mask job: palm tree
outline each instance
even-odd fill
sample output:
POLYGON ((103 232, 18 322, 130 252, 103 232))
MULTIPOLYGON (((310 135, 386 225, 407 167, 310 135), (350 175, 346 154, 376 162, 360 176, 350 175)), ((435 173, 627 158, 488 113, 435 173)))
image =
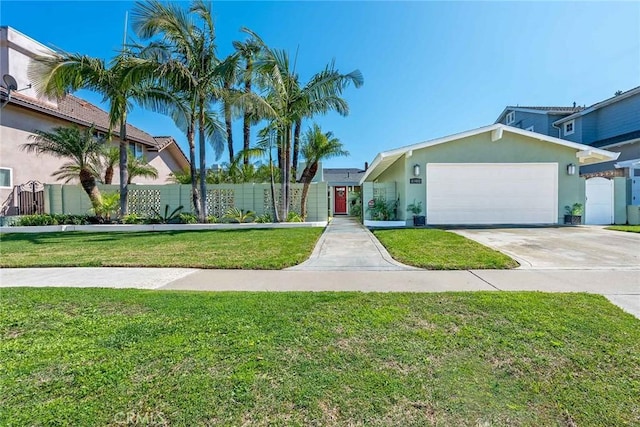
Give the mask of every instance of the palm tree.
MULTIPOLYGON (((254 64, 262 50, 260 43, 255 37, 251 37, 244 42, 234 41, 233 45, 236 51, 244 62, 245 66, 244 72, 242 75, 242 80, 244 84, 244 90, 245 94, 252 94, 252 85, 254 70, 254 64)), ((254 111, 246 107, 243 116, 243 149, 246 153, 250 148, 250 143, 251 123, 255 121, 256 115, 254 111)), ((245 157, 243 161, 245 165, 249 165, 249 157, 245 157)))
POLYGON ((35 135, 29 137, 34 141, 22 145, 21 149, 38 154, 47 154, 61 158, 68 158, 72 161, 64 165, 54 176, 68 179, 69 166, 75 166, 76 175, 89 198, 95 212, 99 212, 102 204, 102 200, 91 165, 102 150, 102 143, 93 136, 93 126, 82 130, 77 127, 56 127, 50 132, 38 130, 34 131, 35 135))
POLYGON ((275 113, 275 117, 272 121, 273 128, 277 130, 278 140, 279 162, 282 178, 282 198, 281 213, 283 218, 287 218, 290 198, 289 189, 292 169, 291 165, 292 133, 295 122, 305 117, 311 117, 315 114, 322 113, 334 110, 343 115, 348 114, 348 105, 341 95, 344 89, 352 83, 359 88, 363 83, 362 74, 357 70, 347 74, 341 74, 336 70, 333 61, 322 72, 315 74, 304 87, 300 87, 295 70, 291 69, 288 55, 286 51, 270 49, 255 33, 245 28, 243 30, 252 36, 261 47, 262 54, 255 64, 261 85, 266 88, 268 92, 265 99, 269 104, 275 113))
MULTIPOLYGON (((158 69, 161 84, 170 91, 175 90, 181 98, 184 108, 183 120, 190 145, 191 172, 195 172, 195 136, 197 129, 199 144, 200 197, 194 196, 194 203, 199 202, 200 208, 197 213, 201 222, 206 221, 206 140, 216 143, 223 134, 218 126, 218 122, 210 110, 211 103, 222 98, 217 66, 219 62, 215 54, 215 32, 210 5, 200 0, 193 1, 188 12, 173 3, 166 4, 155 0, 144 3, 137 2, 133 14, 133 25, 136 32, 142 39, 162 38, 163 42, 157 44, 166 55, 167 59, 158 69)), ((198 180, 192 175, 192 185, 197 185, 198 180)))
POLYGON ((315 124, 308 129, 304 136, 301 148, 301 152, 306 161, 306 165, 303 171, 299 182, 303 183, 303 188, 301 200, 301 212, 303 219, 306 218, 307 211, 306 202, 310 184, 316 174, 321 161, 327 159, 340 156, 347 156, 350 154, 344 148, 339 139, 335 138, 332 132, 323 133, 319 125, 315 124))
POLYGON ((143 99, 148 96, 147 92, 139 86, 139 80, 127 61, 128 54, 123 52, 115 57, 108 67, 102 59, 94 58, 84 55, 63 52, 48 56, 37 57, 30 67, 29 73, 38 92, 45 95, 60 97, 79 89, 88 89, 103 95, 105 101, 109 101, 109 123, 111 130, 119 125, 120 208, 122 215, 126 215, 128 195, 127 190, 127 152, 129 148, 127 138, 127 118, 130 107, 129 99, 143 99))
POLYGON ((158 179, 158 173, 157 169, 141 158, 134 155, 133 151, 129 150, 128 157, 128 180, 127 184, 131 184, 133 179, 137 177, 149 178, 158 179))

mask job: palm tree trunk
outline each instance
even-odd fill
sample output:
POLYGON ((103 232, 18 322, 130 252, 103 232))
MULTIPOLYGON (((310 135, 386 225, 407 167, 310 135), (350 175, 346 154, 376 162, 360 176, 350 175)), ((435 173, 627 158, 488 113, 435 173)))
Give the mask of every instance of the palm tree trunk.
MULTIPOLYGON (((229 102, 225 100, 224 103, 224 116, 227 135, 227 146, 229 154, 229 164, 233 163, 234 159, 233 137, 232 134, 232 121, 231 106, 229 102)), ((231 84, 229 82, 225 82, 225 89, 229 92, 231 88, 231 84)))
POLYGON ((291 138, 292 126, 287 124, 284 134, 284 139, 283 156, 284 162, 282 171, 283 173, 283 192, 282 196, 283 204, 283 218, 288 218, 290 197, 290 182, 291 160, 291 138))
POLYGON ((205 123, 204 110, 205 106, 204 100, 201 99, 199 109, 199 145, 200 191, 200 215, 199 219, 201 223, 205 223, 207 215, 206 208, 206 166, 205 123))
POLYGON ((112 184, 114 172, 114 170, 113 166, 108 166, 105 171, 104 179, 104 183, 105 185, 109 185, 112 184))
POLYGON ((300 135, 302 122, 300 118, 295 122, 294 133, 293 158, 292 161, 292 175, 295 181, 297 178, 297 174, 298 162, 300 146, 300 135))
POLYGON ((128 195, 127 174, 128 146, 126 130, 126 114, 123 113, 120 126, 119 164, 119 175, 120 183, 119 181, 120 201, 120 211, 122 217, 128 214, 128 195))
POLYGON ((95 213, 97 216, 100 211, 102 204, 102 199, 101 194, 96 184, 95 178, 88 169, 84 168, 80 170, 79 176, 80 182, 84 190, 87 194, 90 200, 95 213))
POLYGON ((306 221, 307 213, 307 208, 306 204, 308 193, 310 186, 311 181, 312 183, 313 178, 317 172, 318 166, 318 162, 312 162, 311 164, 307 164, 305 168, 302 173, 300 180, 303 184, 303 189, 301 199, 301 214, 302 218, 306 221))
MULTIPOLYGON (((247 153, 250 147, 250 136, 251 114, 245 110, 243 120, 243 148, 245 153, 247 153)), ((251 93, 252 87, 251 72, 252 74, 252 62, 250 58, 247 58, 246 69, 245 68, 246 73, 245 88, 244 87, 245 93, 251 93)), ((249 165, 249 156, 245 154, 243 161, 244 165, 249 165)))
POLYGON ((190 174, 191 179, 192 195, 192 201, 194 209, 194 213, 198 218, 200 217, 199 213, 200 213, 197 173, 196 163, 195 142, 194 143, 195 133, 194 131, 196 126, 194 118, 191 122, 187 131, 187 137, 189 148, 190 174))

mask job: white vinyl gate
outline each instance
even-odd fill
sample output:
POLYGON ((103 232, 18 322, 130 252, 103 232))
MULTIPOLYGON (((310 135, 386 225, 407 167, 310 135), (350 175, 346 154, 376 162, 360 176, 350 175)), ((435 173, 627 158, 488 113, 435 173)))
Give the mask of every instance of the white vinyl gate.
POLYGON ((614 203, 613 189, 614 191, 613 181, 602 177, 595 177, 586 180, 586 195, 585 218, 585 224, 598 225, 607 225, 613 223, 613 216, 614 211, 613 207, 614 203))

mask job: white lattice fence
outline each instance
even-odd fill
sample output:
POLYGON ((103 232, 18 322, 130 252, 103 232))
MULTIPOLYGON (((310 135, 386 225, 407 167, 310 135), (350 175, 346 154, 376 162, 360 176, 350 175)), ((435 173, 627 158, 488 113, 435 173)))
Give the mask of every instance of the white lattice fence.
POLYGON ((128 209, 129 213, 134 213, 140 215, 151 215, 155 212, 160 212, 161 202, 161 194, 160 190, 154 189, 129 189, 128 196, 128 209))
POLYGON ((208 214, 220 218, 231 208, 235 207, 235 191, 232 189, 208 189, 206 192, 206 196, 205 203, 208 214))
MULTIPOLYGON (((289 211, 301 214, 301 206, 302 188, 290 188, 289 211)), ((263 200, 263 207, 265 212, 271 212, 273 209, 273 203, 270 189, 264 189, 263 192, 264 195, 263 200)), ((278 206, 280 206, 282 202, 282 193, 281 189, 275 190, 278 206)))

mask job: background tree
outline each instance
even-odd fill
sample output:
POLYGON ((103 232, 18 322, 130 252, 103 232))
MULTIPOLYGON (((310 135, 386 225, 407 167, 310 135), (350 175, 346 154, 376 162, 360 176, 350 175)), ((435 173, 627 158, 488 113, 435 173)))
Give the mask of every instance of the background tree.
POLYGON ((33 142, 22 144, 21 149, 38 154, 48 154, 60 158, 67 158, 72 161, 63 166, 60 173, 56 172, 53 176, 68 178, 67 172, 69 164, 77 167, 77 177, 90 200, 95 212, 99 212, 102 204, 102 197, 96 184, 95 173, 91 166, 95 161, 95 157, 101 153, 102 143, 93 136, 93 126, 82 130, 77 127, 56 127, 50 132, 38 130, 34 131, 35 135, 30 136, 33 142))
POLYGON ((134 155, 133 151, 129 149, 128 158, 128 184, 131 184, 133 179, 137 177, 157 179, 158 177, 158 172, 156 168, 151 165, 143 159, 134 155))
POLYGON ((301 200, 301 214, 304 220, 307 213, 306 202, 310 184, 316 174, 321 161, 335 157, 342 156, 347 156, 350 154, 344 148, 340 140, 335 137, 332 132, 323 133, 319 125, 313 123, 313 126, 307 130, 302 139, 301 152, 306 161, 306 165, 301 175, 299 182, 303 184, 303 188, 301 200))

